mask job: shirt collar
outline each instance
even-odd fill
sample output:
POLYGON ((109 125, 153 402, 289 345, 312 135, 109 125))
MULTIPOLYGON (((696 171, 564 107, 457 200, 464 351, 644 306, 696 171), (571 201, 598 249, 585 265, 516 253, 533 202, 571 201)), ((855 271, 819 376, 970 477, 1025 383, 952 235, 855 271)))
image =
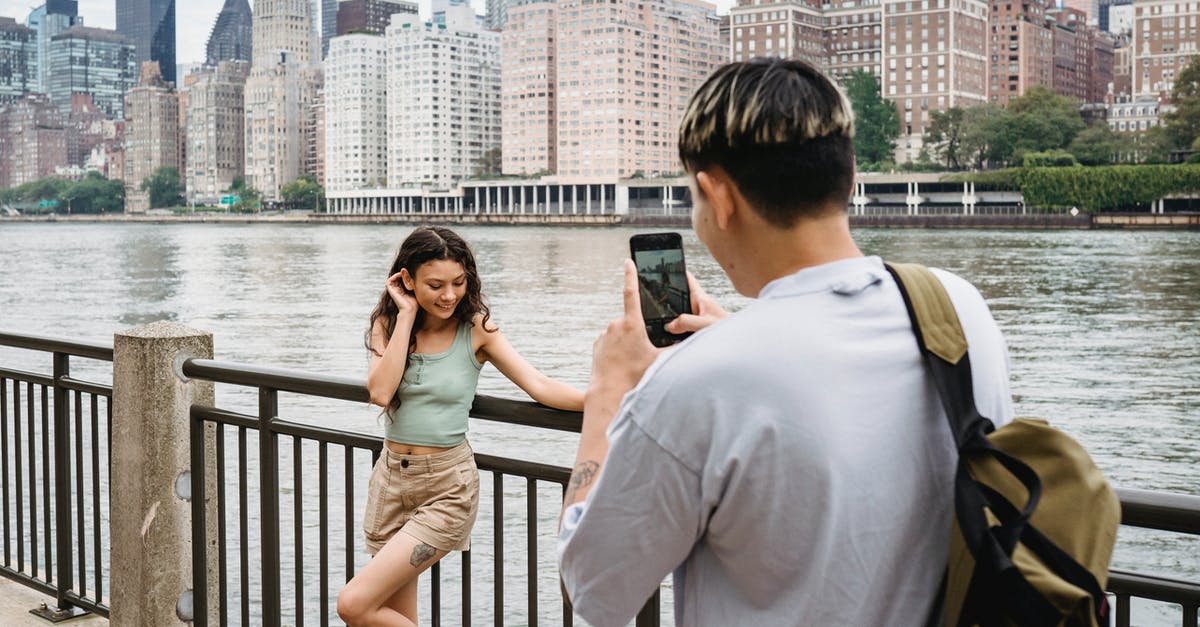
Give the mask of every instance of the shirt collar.
POLYGON ((879 256, 868 256, 844 259, 816 266, 804 268, 795 273, 778 278, 765 285, 759 293, 758 299, 768 299, 779 298, 797 294, 831 291, 840 295, 853 295, 882 280, 888 274, 879 256))

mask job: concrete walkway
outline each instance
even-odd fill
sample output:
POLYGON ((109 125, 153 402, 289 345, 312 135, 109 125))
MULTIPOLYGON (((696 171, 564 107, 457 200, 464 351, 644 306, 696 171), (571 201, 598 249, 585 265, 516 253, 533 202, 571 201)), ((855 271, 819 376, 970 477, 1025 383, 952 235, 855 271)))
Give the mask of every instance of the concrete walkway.
MULTIPOLYGON (((30 610, 40 607, 44 603, 53 607, 54 597, 48 596, 5 577, 0 577, 0 625, 7 627, 46 627, 55 624, 30 613, 30 610)), ((77 618, 57 624, 72 627, 108 625, 108 620, 88 614, 77 618)))

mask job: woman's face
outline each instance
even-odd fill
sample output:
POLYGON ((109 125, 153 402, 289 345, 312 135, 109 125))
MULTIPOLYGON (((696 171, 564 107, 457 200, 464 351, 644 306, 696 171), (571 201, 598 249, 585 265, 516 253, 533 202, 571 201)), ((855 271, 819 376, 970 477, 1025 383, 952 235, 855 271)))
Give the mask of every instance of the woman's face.
POLYGON ((403 276, 405 287, 413 292, 418 304, 429 316, 444 320, 452 317, 458 305, 466 295, 467 279, 463 266, 459 262, 447 259, 429 261, 418 267, 415 277, 410 277, 406 271, 403 276))

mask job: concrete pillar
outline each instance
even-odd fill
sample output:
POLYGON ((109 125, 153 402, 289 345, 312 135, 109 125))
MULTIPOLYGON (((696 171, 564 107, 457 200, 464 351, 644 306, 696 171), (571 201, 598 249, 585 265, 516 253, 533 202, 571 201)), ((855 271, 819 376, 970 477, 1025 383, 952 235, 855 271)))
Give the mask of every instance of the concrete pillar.
MULTIPOLYGON (((118 333, 114 338, 110 505, 111 563, 110 622, 115 625, 183 625, 180 610, 190 617, 192 605, 192 527, 190 478, 190 407, 194 404, 215 405, 212 382, 181 380, 176 363, 186 357, 212 359, 213 335, 175 323, 160 321, 118 333)), ((218 571, 215 430, 210 424, 205 432, 206 484, 206 535, 208 624, 218 624, 218 571)))

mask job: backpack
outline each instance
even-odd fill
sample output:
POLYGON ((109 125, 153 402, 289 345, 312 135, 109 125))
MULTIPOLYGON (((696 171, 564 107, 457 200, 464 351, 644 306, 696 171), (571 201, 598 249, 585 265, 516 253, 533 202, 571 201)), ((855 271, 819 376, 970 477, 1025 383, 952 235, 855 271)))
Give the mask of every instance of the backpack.
POLYGON ((931 625, 1107 626, 1111 615, 1104 588, 1121 515, 1119 499, 1083 448, 1068 436, 1038 419, 1018 418, 998 429, 975 408, 967 343, 954 307, 939 279, 925 267, 914 264, 886 264, 901 290, 919 345, 935 381, 959 454, 955 478, 954 519, 947 572, 928 620, 931 625))

